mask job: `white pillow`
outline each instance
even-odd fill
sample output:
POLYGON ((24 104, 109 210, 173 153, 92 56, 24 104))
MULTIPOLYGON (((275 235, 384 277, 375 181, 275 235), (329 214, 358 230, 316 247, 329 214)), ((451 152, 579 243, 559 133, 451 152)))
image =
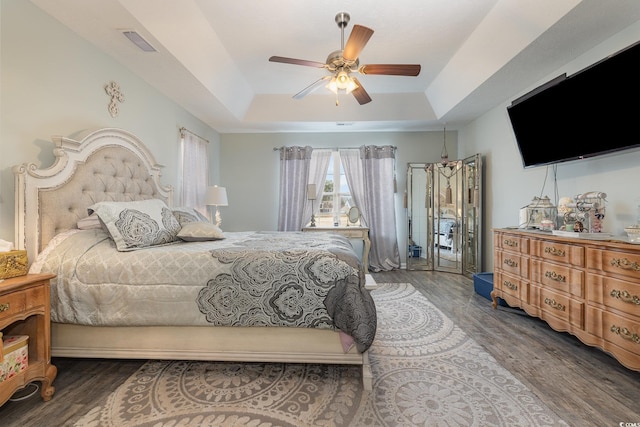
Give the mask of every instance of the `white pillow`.
POLYGON ((184 241, 196 241, 219 240, 224 239, 225 237, 221 229, 215 225, 208 222, 191 222, 183 225, 177 236, 184 241))
POLYGON ((180 225, 170 209, 161 199, 149 199, 140 201, 122 202, 100 202, 89 207, 89 214, 95 212, 106 227, 108 232, 115 243, 118 251, 129 251, 157 245, 167 244, 177 241, 177 234, 180 229, 180 225))

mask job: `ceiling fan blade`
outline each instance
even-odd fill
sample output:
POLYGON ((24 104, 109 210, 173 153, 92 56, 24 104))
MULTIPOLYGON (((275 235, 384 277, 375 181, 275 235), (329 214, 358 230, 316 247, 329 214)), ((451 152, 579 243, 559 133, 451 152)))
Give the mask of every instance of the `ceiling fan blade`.
POLYGON ((325 68, 326 64, 321 62, 304 60, 284 57, 277 56, 273 56, 269 58, 269 62, 276 62, 307 66, 319 68, 325 68))
POLYGON ((421 70, 421 65, 417 64, 368 64, 360 67, 358 71, 362 74, 385 75, 410 76, 418 76, 421 70))
POLYGON ((371 98, 356 77, 352 77, 353 81, 359 86, 351 92, 356 99, 360 105, 363 105, 372 101, 372 99, 371 98))
POLYGON ((374 31, 370 28, 359 25, 354 25, 349 38, 343 50, 343 58, 347 61, 354 61, 358 58, 360 53, 367 43, 374 31))
POLYGON ((328 76, 324 76, 293 96, 294 99, 300 99, 304 97, 310 93, 314 91, 325 84, 325 81, 329 80, 333 77, 330 75, 326 75, 328 76))

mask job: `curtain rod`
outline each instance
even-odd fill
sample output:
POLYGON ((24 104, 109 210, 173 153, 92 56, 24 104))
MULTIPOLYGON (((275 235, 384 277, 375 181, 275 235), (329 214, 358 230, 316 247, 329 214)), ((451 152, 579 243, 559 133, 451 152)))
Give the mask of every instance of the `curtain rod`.
MULTIPOLYGON (((341 149, 360 149, 360 147, 332 147, 334 148, 328 147, 319 147, 313 148, 312 146, 313 149, 320 150, 328 150, 337 151, 341 149)), ((288 148, 289 147, 283 146, 281 147, 275 147, 274 146, 273 151, 280 151, 280 150, 288 148)), ((395 146, 389 146, 396 151, 397 147, 395 146)))
POLYGON ((208 143, 210 142, 205 138, 204 138, 189 130, 184 127, 180 127, 179 130, 182 138, 183 137, 184 137, 183 133, 186 132, 199 138, 203 140, 208 143))

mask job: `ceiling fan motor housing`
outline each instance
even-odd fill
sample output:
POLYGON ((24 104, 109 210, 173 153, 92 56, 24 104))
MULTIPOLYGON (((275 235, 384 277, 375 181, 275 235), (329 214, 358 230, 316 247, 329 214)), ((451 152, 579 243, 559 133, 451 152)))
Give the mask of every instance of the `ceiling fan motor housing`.
POLYGON ((350 72, 358 69, 359 60, 357 59, 354 61, 346 61, 343 57, 343 50, 337 50, 328 55, 326 62, 328 71, 334 72, 344 68, 346 72, 350 72))

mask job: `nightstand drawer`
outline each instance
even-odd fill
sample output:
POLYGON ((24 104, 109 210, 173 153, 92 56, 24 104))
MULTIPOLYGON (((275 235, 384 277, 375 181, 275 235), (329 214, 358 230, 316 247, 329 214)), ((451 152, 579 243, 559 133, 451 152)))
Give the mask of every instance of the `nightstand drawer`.
POLYGON ((42 308, 46 303, 46 286, 43 284, 39 286, 35 286, 11 293, 2 295, 0 295, 0 323, 5 319, 12 317, 13 315, 29 311, 35 308, 42 308))
POLYGON ((1 324, 3 320, 10 318, 15 315, 23 312, 26 310, 27 298, 27 289, 22 291, 16 292, 9 294, 4 295, 0 295, 0 327, 5 326, 1 324))

